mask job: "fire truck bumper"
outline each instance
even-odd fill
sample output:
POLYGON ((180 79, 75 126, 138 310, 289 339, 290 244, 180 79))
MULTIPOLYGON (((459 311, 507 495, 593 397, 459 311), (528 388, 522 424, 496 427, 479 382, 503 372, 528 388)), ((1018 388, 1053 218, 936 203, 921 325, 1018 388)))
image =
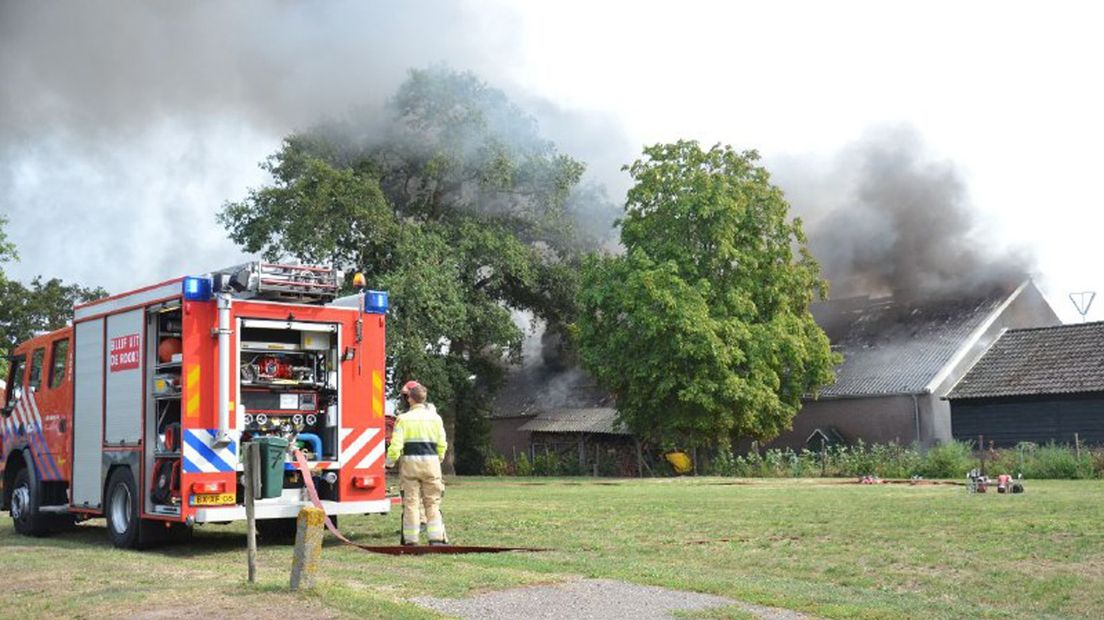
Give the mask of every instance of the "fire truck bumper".
MULTIPOLYGON (((327 515, 383 513, 390 512, 391 499, 378 500, 347 502, 337 502, 326 500, 321 501, 327 515)), ((310 502, 289 502, 270 503, 260 500, 255 503, 255 515, 257 519, 295 518, 303 507, 311 506, 310 502)), ((244 506, 229 506, 225 507, 197 508, 193 514, 195 523, 215 523, 242 520, 246 518, 244 506)))

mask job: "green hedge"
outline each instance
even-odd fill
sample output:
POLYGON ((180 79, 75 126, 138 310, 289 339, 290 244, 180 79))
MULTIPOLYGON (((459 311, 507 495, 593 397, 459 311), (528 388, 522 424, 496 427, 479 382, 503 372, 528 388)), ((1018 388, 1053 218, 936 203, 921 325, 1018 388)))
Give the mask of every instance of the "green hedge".
MULTIPOLYGON (((896 444, 866 444, 860 441, 852 446, 834 446, 823 453, 806 450, 770 449, 761 452, 753 450, 743 455, 734 455, 731 450, 717 449, 710 455, 700 449, 699 473, 706 475, 741 477, 799 478, 808 477, 859 477, 869 475, 887 479, 919 477, 937 479, 963 478, 969 470, 977 468, 984 457, 986 473, 991 476, 1006 473, 1032 479, 1077 479, 1104 478, 1104 447, 1075 449, 1069 446, 1024 444, 1008 449, 990 449, 979 453, 970 442, 949 442, 934 447, 925 452, 915 447, 896 444)), ((531 462, 525 454, 520 454, 515 462, 495 453, 485 459, 484 474, 489 475, 545 476, 584 475, 592 473, 579 466, 577 455, 546 452, 537 455, 531 462)), ((612 462, 599 461, 599 473, 612 476, 616 472, 612 462)))
POLYGON ((915 447, 895 444, 865 444, 861 441, 853 446, 836 446, 822 453, 805 450, 798 452, 788 449, 770 449, 763 452, 751 451, 740 457, 724 449, 718 450, 710 463, 704 467, 703 473, 724 476, 751 477, 855 477, 871 475, 881 478, 907 478, 915 476, 927 478, 962 478, 969 470, 979 467, 984 457, 986 473, 991 476, 1005 473, 1037 479, 1073 479, 1104 478, 1104 448, 1084 448, 1077 450, 1069 446, 1024 444, 1011 449, 991 449, 977 453, 970 442, 950 442, 933 447, 925 453, 915 447))

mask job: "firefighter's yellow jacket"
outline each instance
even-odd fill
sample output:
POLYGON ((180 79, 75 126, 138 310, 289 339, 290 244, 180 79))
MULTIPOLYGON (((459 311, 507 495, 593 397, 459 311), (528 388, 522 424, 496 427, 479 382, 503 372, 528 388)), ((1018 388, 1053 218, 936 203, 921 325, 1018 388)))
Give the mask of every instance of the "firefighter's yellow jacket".
POLYGON ((443 421, 432 405, 421 403, 413 405, 407 412, 399 415, 392 433, 391 443, 387 452, 387 461, 389 466, 394 464, 401 456, 419 457, 423 458, 434 455, 443 460, 448 447, 443 421))

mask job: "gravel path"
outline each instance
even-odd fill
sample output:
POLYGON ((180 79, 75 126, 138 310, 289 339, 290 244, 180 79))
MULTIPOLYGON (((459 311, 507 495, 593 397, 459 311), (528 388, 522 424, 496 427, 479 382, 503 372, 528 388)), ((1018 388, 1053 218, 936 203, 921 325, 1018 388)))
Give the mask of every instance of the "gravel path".
POLYGON ((735 605, 766 620, 801 620, 809 617, 792 611, 749 604, 717 596, 601 579, 584 579, 554 585, 525 587, 484 593, 466 599, 448 599, 425 597, 414 598, 413 602, 442 613, 465 619, 494 620, 513 620, 519 618, 530 620, 557 620, 562 618, 616 620, 642 620, 674 618, 672 611, 698 610, 735 605))

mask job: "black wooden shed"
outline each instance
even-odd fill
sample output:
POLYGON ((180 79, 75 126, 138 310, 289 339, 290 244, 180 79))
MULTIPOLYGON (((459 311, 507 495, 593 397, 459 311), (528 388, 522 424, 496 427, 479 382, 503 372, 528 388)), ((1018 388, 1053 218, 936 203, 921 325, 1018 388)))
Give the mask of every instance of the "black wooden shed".
POLYGON ((953 435, 956 439, 976 441, 981 434, 985 443, 1003 447, 1023 442, 1072 444, 1076 437, 1081 443, 1104 444, 1104 321, 1048 327, 1007 330, 990 348, 949 393, 953 435))

